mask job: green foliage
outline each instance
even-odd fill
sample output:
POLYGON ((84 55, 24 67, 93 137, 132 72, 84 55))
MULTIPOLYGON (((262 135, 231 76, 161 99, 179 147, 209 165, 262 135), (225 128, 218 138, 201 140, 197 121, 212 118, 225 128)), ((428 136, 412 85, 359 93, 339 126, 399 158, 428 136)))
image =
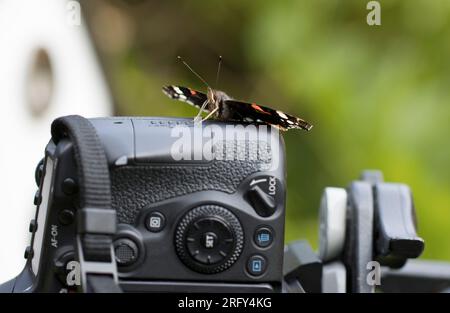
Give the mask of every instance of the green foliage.
POLYGON ((217 55, 222 54, 225 60, 220 87, 237 98, 257 101, 297 115, 316 125, 311 132, 293 131, 286 133, 288 176, 287 240, 305 237, 317 246, 317 210, 322 189, 326 186, 344 186, 357 177, 362 169, 375 168, 384 171, 386 180, 405 182, 412 187, 418 217, 419 233, 426 241, 424 257, 450 260, 450 146, 448 137, 450 133, 450 2, 442 0, 381 1, 381 26, 369 26, 366 22, 366 1, 339 1, 335 0, 305 1, 264 1, 250 2, 218 0, 143 4, 132 7, 116 7, 134 30, 134 42, 113 53, 99 47, 109 67, 108 72, 121 114, 192 116, 196 113, 192 108, 165 98, 160 91, 162 84, 177 83, 202 88, 196 79, 176 63, 176 54, 183 54, 197 70, 213 83, 217 55))

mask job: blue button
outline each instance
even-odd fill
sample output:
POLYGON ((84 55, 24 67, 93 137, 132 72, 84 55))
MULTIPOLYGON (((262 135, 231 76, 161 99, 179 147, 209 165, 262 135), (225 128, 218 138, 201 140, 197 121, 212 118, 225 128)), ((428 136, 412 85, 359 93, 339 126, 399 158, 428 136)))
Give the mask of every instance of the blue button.
POLYGON ((271 229, 267 227, 259 227, 255 232, 254 236, 254 240, 257 246, 264 248, 270 246, 273 241, 273 233, 271 229))
POLYGON ((265 258, 263 256, 259 255, 254 255, 249 258, 247 265, 247 269, 250 274, 255 276, 259 276, 263 274, 266 271, 267 267, 267 262, 265 258))
POLYGON ((262 261, 260 260, 253 260, 252 263, 252 272, 256 273, 260 273, 262 270, 262 261))

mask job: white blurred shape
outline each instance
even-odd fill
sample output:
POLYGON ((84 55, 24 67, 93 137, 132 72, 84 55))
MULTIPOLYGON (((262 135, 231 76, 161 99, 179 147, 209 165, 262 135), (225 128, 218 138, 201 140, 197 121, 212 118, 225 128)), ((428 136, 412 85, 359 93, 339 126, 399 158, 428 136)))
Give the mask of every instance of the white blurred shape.
POLYGON ((319 219, 320 223, 319 242, 319 255, 322 260, 329 261, 340 256, 343 251, 345 242, 346 226, 347 197, 347 192, 344 188, 326 187, 322 195, 322 197, 319 212, 320 216, 319 219))
POLYGON ((0 107, 0 253, 0 283, 18 274, 26 263, 23 257, 24 249, 29 243, 28 223, 35 213, 33 197, 37 188, 34 181, 34 172, 36 164, 43 156, 45 146, 50 138, 50 123, 55 117, 71 114, 78 114, 88 117, 112 115, 112 103, 108 90, 100 69, 82 17, 79 26, 68 21, 73 20, 73 1, 50 0, 42 1, 16 0, 2 0, 0 4, 0 107), (50 79, 45 71, 33 78, 32 74, 36 67, 36 56, 39 49, 48 55, 52 74, 50 79), (47 105, 42 103, 47 97, 51 100, 47 105), (29 86, 32 79, 38 86, 29 86))

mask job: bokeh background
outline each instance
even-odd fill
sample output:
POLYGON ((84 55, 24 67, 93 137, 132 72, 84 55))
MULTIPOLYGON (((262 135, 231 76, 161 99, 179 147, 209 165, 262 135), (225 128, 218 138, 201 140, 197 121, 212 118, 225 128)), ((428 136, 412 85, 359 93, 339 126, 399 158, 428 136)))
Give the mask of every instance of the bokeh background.
POLYGON ((317 248, 318 230, 317 210, 322 190, 325 186, 345 186, 367 167, 383 170, 386 180, 409 183, 413 191, 419 224, 419 233, 426 241, 425 258, 450 259, 450 2, 445 0, 380 1, 382 26, 370 26, 366 23, 367 1, 316 0, 312 1, 271 1, 212 0, 208 1, 89 1, 82 4, 89 27, 116 103, 117 115, 195 116, 196 110, 182 103, 169 100, 159 91, 163 84, 180 84, 202 89, 202 84, 175 60, 180 54, 210 82, 214 82, 218 54, 224 58, 219 87, 237 98, 265 104, 305 118, 316 125, 311 132, 291 131, 285 134, 287 150, 288 180, 287 240, 306 237, 317 248))
POLYGON ((448 0, 381 1, 381 26, 369 26, 366 22, 366 0, 264 1, 220 0, 198 1, 111 1, 89 0, 80 3, 114 100, 117 115, 194 116, 197 112, 188 105, 170 100, 161 93, 161 85, 180 84, 202 89, 202 84, 175 59, 180 54, 210 82, 214 83, 218 55, 222 55, 224 60, 219 87, 236 98, 268 105, 304 118, 316 125, 311 132, 291 131, 285 134, 287 150, 288 178, 287 239, 306 238, 316 247, 318 238, 318 207, 322 189, 327 186, 344 186, 358 177, 361 169, 372 168, 383 170, 386 180, 410 184, 414 195, 420 234, 426 241, 425 258, 450 260, 450 4, 448 0))

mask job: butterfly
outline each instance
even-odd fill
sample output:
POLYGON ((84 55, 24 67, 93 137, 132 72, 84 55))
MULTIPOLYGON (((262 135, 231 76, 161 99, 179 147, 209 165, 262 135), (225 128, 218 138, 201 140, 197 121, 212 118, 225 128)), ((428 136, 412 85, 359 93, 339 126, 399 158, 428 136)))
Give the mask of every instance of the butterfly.
MULTIPOLYGON (((249 103, 233 99, 224 92, 210 87, 207 82, 188 65, 185 61, 178 57, 188 69, 192 71, 207 87, 206 94, 202 92, 186 87, 171 85, 162 87, 162 90, 167 96, 173 99, 185 102, 199 108, 199 111, 193 122, 203 121, 212 118, 219 120, 253 123, 258 123, 271 125, 285 131, 291 129, 303 129, 308 131, 314 126, 298 117, 267 107, 254 103, 249 103), (201 119, 202 112, 209 112, 205 118, 201 119)), ((216 80, 217 85, 220 68, 222 58, 220 56, 216 80)))

